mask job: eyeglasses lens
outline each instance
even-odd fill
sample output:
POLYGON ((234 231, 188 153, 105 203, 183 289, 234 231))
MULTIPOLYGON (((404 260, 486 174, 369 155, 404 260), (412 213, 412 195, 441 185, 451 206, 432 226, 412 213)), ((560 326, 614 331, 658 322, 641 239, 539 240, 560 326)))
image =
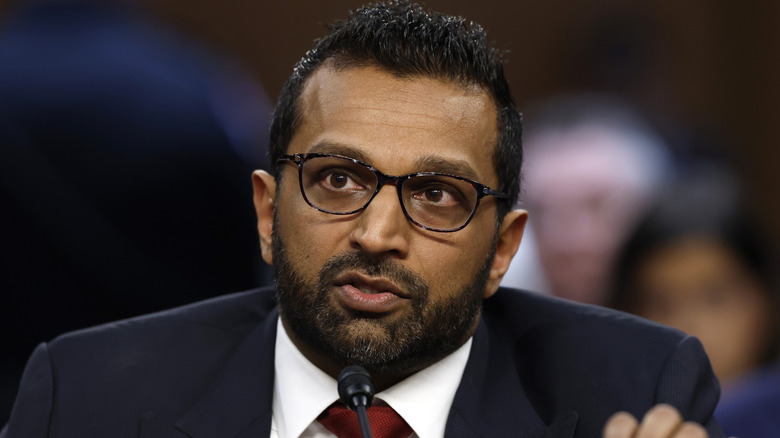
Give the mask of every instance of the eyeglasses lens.
MULTIPOLYGON (((302 167, 301 182, 307 201, 319 209, 330 213, 349 214, 363 209, 375 193, 379 179, 378 173, 365 165, 342 157, 318 156, 307 159, 302 167)), ((441 230, 448 230, 458 228, 464 224, 471 215, 477 203, 477 193, 474 187, 467 181, 444 175, 433 175, 423 174, 400 178, 403 205, 408 216, 415 222, 426 227, 441 230)))

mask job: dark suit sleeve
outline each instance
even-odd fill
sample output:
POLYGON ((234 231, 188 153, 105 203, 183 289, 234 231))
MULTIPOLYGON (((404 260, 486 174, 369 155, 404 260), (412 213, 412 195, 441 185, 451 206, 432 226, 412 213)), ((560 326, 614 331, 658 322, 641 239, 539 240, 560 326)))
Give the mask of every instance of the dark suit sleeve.
POLYGON ((43 438, 48 436, 49 420, 52 407, 53 393, 53 374, 47 344, 42 343, 35 350, 25 369, 20 386, 19 392, 7 426, 0 434, 0 438, 43 438))
POLYGON ((694 421, 705 426, 711 438, 719 438, 725 436, 712 415, 719 400, 720 390, 719 384, 712 370, 708 359, 699 340, 689 336, 684 338, 667 360, 657 385, 655 399, 657 403, 668 403, 678 408, 686 421, 694 421))

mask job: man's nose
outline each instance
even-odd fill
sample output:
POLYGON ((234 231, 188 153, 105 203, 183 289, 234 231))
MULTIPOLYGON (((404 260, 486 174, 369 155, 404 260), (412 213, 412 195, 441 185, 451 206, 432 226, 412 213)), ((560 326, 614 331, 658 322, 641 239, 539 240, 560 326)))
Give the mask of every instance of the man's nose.
POLYGON ((410 234, 413 224, 409 222, 404 213, 397 194, 397 189, 392 185, 386 185, 380 190, 372 201, 362 212, 358 213, 354 230, 350 234, 351 244, 372 255, 390 255, 400 258, 404 258, 408 255, 410 234))

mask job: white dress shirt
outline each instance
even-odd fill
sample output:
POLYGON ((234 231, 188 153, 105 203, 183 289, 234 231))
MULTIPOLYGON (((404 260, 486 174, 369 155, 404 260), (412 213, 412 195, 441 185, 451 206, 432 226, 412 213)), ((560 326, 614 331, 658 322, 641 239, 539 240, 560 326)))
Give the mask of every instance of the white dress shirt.
MULTIPOLYGON (((275 374, 272 413, 271 438, 334 438, 333 434, 323 427, 316 419, 325 409, 338 399, 337 381, 312 364, 294 345, 279 320, 275 348, 275 374)), ((414 429, 413 438, 443 438, 450 408, 467 362, 472 342, 470 338, 462 347, 435 364, 375 395, 374 404, 388 404, 414 429)))

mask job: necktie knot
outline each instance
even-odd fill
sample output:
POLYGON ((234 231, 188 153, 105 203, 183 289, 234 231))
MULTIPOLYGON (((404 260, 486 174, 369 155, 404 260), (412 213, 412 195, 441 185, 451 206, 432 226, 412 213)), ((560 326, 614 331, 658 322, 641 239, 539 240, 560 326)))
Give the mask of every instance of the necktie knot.
MULTIPOLYGON (((412 429, 395 410, 388 406, 372 406, 367 411, 369 421, 374 438, 407 438, 413 433, 412 429)), ((330 406, 318 417, 318 421, 327 429, 340 438, 362 438, 357 413, 349 409, 341 403, 337 402, 330 406)))

